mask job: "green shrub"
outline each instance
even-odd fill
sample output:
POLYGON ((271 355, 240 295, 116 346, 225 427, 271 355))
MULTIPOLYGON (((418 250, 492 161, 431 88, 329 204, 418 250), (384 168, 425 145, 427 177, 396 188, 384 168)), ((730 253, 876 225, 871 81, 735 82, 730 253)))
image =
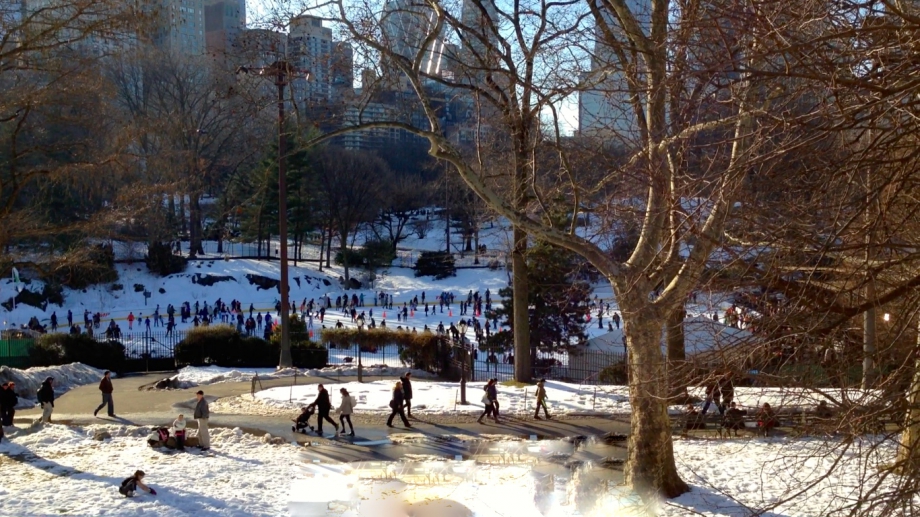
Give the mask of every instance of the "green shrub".
POLYGON ((184 256, 174 254, 169 244, 158 242, 149 243, 147 256, 145 260, 148 270, 161 276, 166 276, 182 272, 186 269, 188 261, 184 256))
POLYGON ((598 381, 603 384, 622 385, 628 384, 628 372, 626 361, 620 361, 603 368, 598 374, 598 381))
POLYGON ((449 348, 445 339, 431 332, 414 333, 406 331, 395 331, 384 328, 365 329, 341 328, 323 329, 321 338, 322 342, 336 348, 344 349, 353 348, 356 344, 363 350, 378 348, 388 345, 395 345, 399 347, 400 358, 403 364, 419 369, 429 371, 442 371, 449 360, 449 348))
POLYGON ((343 266, 344 264, 344 258, 347 257, 349 266, 352 267, 360 266, 363 262, 363 257, 360 251, 355 249, 346 248, 344 251, 340 250, 335 253, 333 260, 336 265, 343 266))
MULTIPOLYGON (((242 335, 231 325, 215 325, 206 327, 198 327, 189 331, 185 339, 176 346, 176 360, 178 364, 199 366, 214 365, 224 367, 246 367, 250 368, 261 367, 268 368, 277 366, 280 358, 280 336, 269 341, 259 338, 242 335)), ((324 347, 300 338, 300 334, 292 333, 292 357, 294 365, 301 368, 321 368, 327 365, 328 355, 324 347)))
POLYGON ((30 358, 33 366, 49 366, 80 362, 97 368, 111 370, 117 372, 123 372, 125 363, 125 346, 118 341, 96 341, 91 336, 84 334, 75 335, 55 333, 41 336, 30 351, 30 358))
POLYGON ((422 252, 415 266, 415 277, 426 276, 431 276, 438 280, 455 276, 456 272, 455 262, 452 254, 445 252, 422 252))

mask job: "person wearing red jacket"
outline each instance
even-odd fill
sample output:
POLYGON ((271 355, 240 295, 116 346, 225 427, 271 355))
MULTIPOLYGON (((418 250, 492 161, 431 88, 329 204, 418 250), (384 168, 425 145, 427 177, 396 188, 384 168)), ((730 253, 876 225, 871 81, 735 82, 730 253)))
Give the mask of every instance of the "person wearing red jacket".
POLYGON ((112 396, 113 388, 110 371, 105 371, 104 375, 99 384, 99 389, 102 394, 102 403, 98 406, 94 412, 95 417, 101 409, 107 405, 108 407, 107 411, 109 417, 116 417, 114 410, 114 404, 112 396))

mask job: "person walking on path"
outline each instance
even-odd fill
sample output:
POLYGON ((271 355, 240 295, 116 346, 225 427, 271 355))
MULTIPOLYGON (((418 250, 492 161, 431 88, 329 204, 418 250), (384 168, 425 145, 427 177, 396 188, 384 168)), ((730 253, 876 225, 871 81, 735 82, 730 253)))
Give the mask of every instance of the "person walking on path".
POLYGON ((98 412, 108 404, 107 414, 111 417, 115 417, 114 408, 114 404, 112 395, 113 391, 113 387, 111 379, 111 371, 105 371, 99 385, 99 389, 102 394, 102 403, 94 410, 94 416, 97 416, 98 412))
POLYGON ((198 432, 197 436, 200 450, 205 451, 210 450, 210 443, 208 426, 209 424, 209 406, 204 397, 203 391, 199 390, 196 395, 198 401, 195 407, 193 417, 198 422, 198 432))
POLYGON ((173 433, 175 437, 176 441, 176 446, 177 450, 183 451, 186 433, 187 422, 183 414, 179 414, 177 419, 173 423, 173 433))
POLYGON ((485 407, 484 411, 480 416, 477 422, 481 424, 483 423, 482 419, 486 416, 491 416, 496 423, 499 423, 498 418, 497 389, 496 385, 497 379, 493 378, 488 381, 484 388, 483 402, 485 407))
POLYGON ((349 436, 354 437, 355 435, 354 428, 351 419, 356 403, 356 399, 348 393, 348 392, 345 388, 341 388, 340 393, 342 397, 342 401, 337 411, 340 416, 341 429, 340 434, 345 435, 345 425, 347 421, 350 430, 349 436))
POLYGON ((152 495, 156 495, 156 491, 153 489, 145 485, 142 480, 145 476, 144 472, 138 469, 132 476, 123 480, 119 488, 119 492, 126 497, 133 497, 138 488, 147 492, 152 495))
POLYGON ((318 384, 318 396, 312 404, 316 409, 318 417, 317 420, 317 435, 322 435, 323 420, 327 421, 333 425, 335 429, 335 433, 338 434, 338 425, 330 416, 331 407, 332 407, 330 398, 328 393, 322 384, 318 384))
POLYGON ((405 406, 406 414, 408 418, 413 418, 411 412, 411 400, 413 396, 411 380, 411 372, 406 372, 404 376, 400 377, 400 380, 402 384, 404 398, 405 400, 405 406))
POLYGON ((392 428, 394 417, 398 414, 406 428, 411 428, 412 426, 406 417, 404 410, 404 404, 405 400, 403 388, 401 381, 397 381, 394 386, 392 393, 392 397, 390 402, 391 412, 387 421, 387 426, 392 428))
POLYGON ((41 422, 46 423, 50 423, 53 409, 55 396, 53 386, 54 377, 48 377, 42 384, 37 393, 38 402, 39 402, 42 409, 42 413, 41 422))
POLYGON ((0 427, 5 426, 12 426, 15 413, 15 408, 18 403, 18 397, 15 391, 15 382, 10 382, 8 383, 4 383, 2 389, 0 389, 0 427))
POLYGON ((535 419, 540 419, 539 412, 542 406, 546 420, 550 420, 551 418, 549 414, 546 402, 547 396, 545 388, 545 379, 540 379, 537 384, 536 399, 536 406, 534 416, 535 419))

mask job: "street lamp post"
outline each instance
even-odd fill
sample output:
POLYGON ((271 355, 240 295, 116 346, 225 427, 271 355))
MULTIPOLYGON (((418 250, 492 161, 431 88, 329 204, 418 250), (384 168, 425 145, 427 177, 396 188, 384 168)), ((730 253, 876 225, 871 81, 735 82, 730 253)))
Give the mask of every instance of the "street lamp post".
MULTIPOLYGON (((281 341, 280 351, 279 368, 293 367, 290 345, 290 326, 288 254, 286 189, 286 168, 285 157, 286 145, 284 129, 285 122, 284 93, 285 86, 298 76, 297 70, 287 61, 279 60, 266 67, 251 68, 247 67, 239 67, 237 73, 254 74, 273 78, 278 91, 278 157, 279 215, 280 265, 281 341)), ((305 79, 309 78, 309 71, 302 74, 305 79)))

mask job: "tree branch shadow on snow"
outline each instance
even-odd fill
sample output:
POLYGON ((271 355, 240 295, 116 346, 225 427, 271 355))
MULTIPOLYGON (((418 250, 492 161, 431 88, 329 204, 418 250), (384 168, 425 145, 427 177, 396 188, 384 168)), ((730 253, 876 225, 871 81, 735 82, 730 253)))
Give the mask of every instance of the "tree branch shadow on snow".
POLYGON ((771 511, 751 508, 732 498, 709 488, 692 484, 691 491, 672 501, 665 501, 664 505, 684 510, 690 515, 712 515, 715 509, 721 515, 761 517, 795 517, 791 514, 778 513, 771 511))
POLYGON ((117 488, 123 477, 111 477, 101 476, 63 465, 52 460, 38 455, 33 452, 29 449, 13 442, 4 441, 0 447, 0 451, 6 452, 5 457, 10 460, 22 463, 41 470, 58 477, 73 477, 103 483, 117 488))

